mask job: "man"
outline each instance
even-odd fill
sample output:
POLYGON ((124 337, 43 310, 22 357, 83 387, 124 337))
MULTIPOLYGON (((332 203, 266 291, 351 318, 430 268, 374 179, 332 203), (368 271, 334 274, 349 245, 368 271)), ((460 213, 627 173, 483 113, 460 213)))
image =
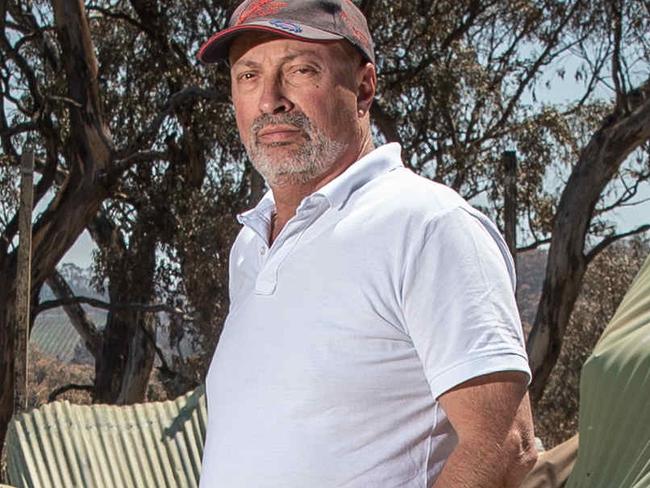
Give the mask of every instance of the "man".
POLYGON ((369 113, 377 84, 371 37, 363 14, 348 0, 248 0, 236 8, 228 28, 212 36, 197 55, 205 64, 228 59, 237 125, 250 159, 272 188, 254 209, 238 217, 244 226, 232 249, 230 265, 230 311, 207 377, 208 423, 200 486, 233 488, 290 487, 516 487, 536 460, 526 387, 529 373, 513 291, 513 263, 494 225, 449 189, 417 176, 403 167, 397 143, 373 149, 369 113))

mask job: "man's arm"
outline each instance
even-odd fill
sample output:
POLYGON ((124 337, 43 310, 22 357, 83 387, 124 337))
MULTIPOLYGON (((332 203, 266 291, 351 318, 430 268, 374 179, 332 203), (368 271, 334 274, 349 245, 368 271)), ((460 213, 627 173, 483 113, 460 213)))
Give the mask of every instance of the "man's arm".
POLYGON ((526 386, 526 375, 516 372, 500 372, 479 377, 468 381, 441 395, 439 400, 459 438, 459 444, 448 459, 434 486, 436 488, 518 488, 526 475, 534 465, 537 457, 534 440, 531 411, 526 386))

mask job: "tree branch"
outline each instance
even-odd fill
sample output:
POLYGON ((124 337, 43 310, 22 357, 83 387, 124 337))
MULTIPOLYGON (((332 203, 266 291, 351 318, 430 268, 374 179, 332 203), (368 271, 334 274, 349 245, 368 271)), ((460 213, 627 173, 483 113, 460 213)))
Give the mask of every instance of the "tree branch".
MULTIPOLYGON (((79 303, 68 303, 63 305, 64 310, 72 324, 83 340, 86 347, 97 361, 101 353, 102 341, 102 336, 93 322, 88 316, 79 303)), ((74 299, 74 293, 64 278, 56 269, 52 276, 48 278, 47 283, 59 300, 69 300, 74 299)), ((43 310, 38 310, 34 313, 39 313, 43 310)))
POLYGON ((637 195, 640 184, 645 182, 650 179, 650 173, 646 173, 638 176, 631 187, 629 187, 623 182, 625 190, 621 196, 614 202, 606 207, 596 208, 594 214, 596 215, 600 215, 616 208, 627 206, 634 206, 642 203, 646 200, 638 201, 640 202, 627 203, 637 195))
MULTIPOLYGON (((557 27, 552 34, 549 41, 541 55, 535 61, 532 66, 528 69, 524 78, 519 84, 515 93, 508 103, 498 122, 493 125, 495 129, 501 126, 504 122, 508 120, 518 103, 526 88, 534 78, 541 67, 545 65, 552 56, 553 47, 557 44, 559 37, 568 23, 572 18, 580 4, 576 2, 567 14, 557 25, 557 27)), ((489 138, 492 131, 487 131, 484 139, 489 138)))
MULTIPOLYGON (((144 146, 150 146, 160 127, 166 118, 175 112, 179 106, 189 101, 197 98, 201 98, 215 101, 219 103, 228 103, 227 97, 215 90, 208 90, 195 86, 191 86, 173 94, 165 105, 162 110, 144 130, 134 138, 133 142, 127 147, 117 151, 117 156, 123 160, 136 153, 138 149, 144 146)), ((115 173, 119 174, 119 170, 115 173)))
POLYGON ((645 224, 625 233, 611 235, 605 238, 599 242, 585 257, 588 264, 590 262, 610 245, 619 240, 628 237, 642 233, 650 230, 650 224, 645 224))
MULTIPOLYGON (((36 164, 38 170, 42 170, 43 177, 39 181, 36 186, 34 194, 33 206, 34 209, 51 188, 53 182, 58 175, 55 168, 51 168, 49 165, 44 167, 42 162, 36 164)), ((0 239, 5 246, 0 253, 1 254, 6 252, 6 247, 14 238, 17 234, 18 230, 18 225, 19 215, 17 211, 12 219, 6 224, 4 231, 0 235, 0 239)), ((53 164, 57 164, 55 160, 53 164)))
POLYGON ((20 123, 14 126, 5 128, 0 132, 0 137, 10 137, 20 133, 29 132, 37 129, 37 125, 32 122, 23 122, 25 123, 20 123))
POLYGON ((192 320, 192 317, 188 316, 181 310, 165 304, 139 304, 135 303, 119 304, 112 304, 95 298, 80 296, 68 297, 55 300, 43 301, 36 309, 35 314, 59 307, 77 304, 86 304, 98 308, 110 311, 129 310, 137 310, 152 313, 164 312, 173 315, 179 316, 185 320, 192 320))
POLYGON ((115 171, 120 172, 125 171, 135 164, 143 163, 169 159, 169 156, 167 152, 155 151, 141 151, 133 154, 123 159, 114 162, 115 171))
POLYGON ((181 374, 171 369, 165 359, 161 349, 157 344, 155 339, 147 329, 142 321, 137 321, 144 335, 154 349, 161 363, 159 370, 165 374, 169 376, 182 376, 181 374))
POLYGON ((60 60, 58 56, 51 40, 46 37, 44 33, 52 29, 50 26, 41 26, 32 12, 28 10, 25 11, 20 8, 18 2, 9 3, 9 10, 12 17, 17 20, 23 23, 16 26, 16 30, 19 30, 30 37, 34 38, 36 43, 41 50, 45 59, 49 62, 54 71, 60 70, 60 60))
POLYGON ((626 111, 628 110, 626 99, 626 94, 625 81, 622 75, 621 60, 622 23, 622 18, 621 5, 617 1, 612 1, 607 4, 612 8, 611 16, 614 24, 613 29, 614 43, 612 57, 612 78, 614 82, 616 97, 616 106, 626 111))
POLYGON ((91 385, 69 384, 58 388, 52 391, 48 397, 48 402, 52 402, 56 401, 57 397, 66 392, 72 390, 88 391, 92 394, 95 388, 91 385))
POLYGON ((517 253, 520 253, 530 251, 536 249, 540 246, 545 244, 549 244, 551 241, 550 237, 546 239, 538 240, 537 240, 526 246, 518 247, 517 248, 517 253))
POLYGON ((88 6, 87 9, 89 12, 94 11, 98 12, 104 16, 112 19, 123 20, 129 24, 144 32, 148 29, 141 23, 135 19, 129 16, 123 12, 113 12, 108 9, 95 5, 93 6, 88 6))

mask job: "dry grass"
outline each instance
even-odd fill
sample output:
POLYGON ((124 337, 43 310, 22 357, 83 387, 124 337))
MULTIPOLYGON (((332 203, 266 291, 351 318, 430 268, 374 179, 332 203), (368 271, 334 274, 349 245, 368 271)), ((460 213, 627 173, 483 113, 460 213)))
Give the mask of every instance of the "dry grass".
MULTIPOLYGON (((41 352, 35 347, 31 345, 29 363, 28 404, 30 408, 40 406, 48 402, 49 395, 58 388, 68 384, 75 384, 92 385, 94 376, 94 366, 87 364, 70 364, 62 362, 41 352)), ((56 400, 68 400, 73 403, 82 404, 91 404, 92 400, 90 393, 85 391, 71 390, 59 396, 56 400)))

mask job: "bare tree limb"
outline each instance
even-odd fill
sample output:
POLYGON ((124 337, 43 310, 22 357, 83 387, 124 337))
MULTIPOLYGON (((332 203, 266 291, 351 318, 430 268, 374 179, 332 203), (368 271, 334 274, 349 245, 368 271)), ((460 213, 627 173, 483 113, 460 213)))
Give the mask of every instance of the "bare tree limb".
POLYGON ((48 402, 52 402, 56 401, 57 397, 68 391, 75 390, 84 391, 88 391, 92 394, 95 388, 91 385, 71 384, 67 384, 52 391, 48 397, 48 402))
POLYGON ((167 152, 155 151, 141 151, 143 152, 138 152, 129 156, 124 159, 115 161, 114 166, 118 172, 124 171, 128 169, 132 166, 140 163, 151 162, 162 160, 166 160, 170 157, 167 152))
POLYGON ((163 373, 169 376, 178 376, 185 377, 178 372, 171 369, 164 356, 162 351, 156 342, 155 338, 146 328, 142 322, 138 322, 139 326, 145 337, 154 349, 158 358, 160 359, 161 365, 158 369, 163 373))
POLYGON ((605 207, 595 209, 595 214, 598 215, 602 214, 617 208, 637 205, 642 203, 646 200, 632 203, 627 203, 638 194, 639 186, 650 179, 650 172, 637 177, 634 183, 630 188, 626 186, 625 191, 621 197, 611 204, 605 207))
POLYGON ((30 64, 11 44, 2 30, 0 37, 0 47, 12 60, 17 66, 25 77, 26 78, 30 93, 34 100, 36 111, 43 105, 43 99, 38 81, 35 73, 30 64))
POLYGON ((610 245, 619 240, 628 237, 642 233, 650 230, 650 225, 646 224, 638 227, 630 231, 621 234, 617 234, 611 235, 601 240, 597 245, 593 247, 591 251, 584 256, 588 264, 589 263, 610 245))
POLYGON ((83 106, 82 104, 73 99, 68 97, 51 95, 47 95, 48 100, 65 102, 64 103, 76 108, 82 108, 83 106))
POLYGON ((73 296, 54 300, 44 301, 35 310, 36 314, 59 307, 80 304, 86 304, 93 307, 111 311, 126 310, 137 310, 152 313, 164 312, 173 315, 179 316, 187 321, 193 319, 181 310, 165 304, 140 304, 134 303, 118 304, 112 304, 95 298, 80 296, 73 296))
POLYGON ((611 74, 614 84, 616 96, 616 106, 626 111, 630 108, 627 107, 625 81, 622 74, 621 61, 622 22, 621 2, 614 0, 608 3, 612 10, 611 14, 613 25, 613 41, 612 66, 611 74))
MULTIPOLYGON (((101 335, 96 326, 86 313, 79 303, 66 303, 63 307, 74 328, 79 334, 83 340, 86 347, 96 360, 101 353, 102 339, 101 335)), ((48 277, 47 283, 59 300, 68 300, 74 298, 74 293, 62 275, 56 270, 49 279, 48 277)), ((34 313, 40 313, 39 309, 34 313)))
POLYGON ((552 241, 549 237, 548 239, 537 240, 525 246, 519 247, 517 247, 517 251, 518 253, 530 251, 536 249, 540 246, 543 245, 548 244, 552 241))
POLYGON ((596 60, 593 64, 587 55, 583 53, 582 58, 588 62, 590 66, 591 75, 581 99, 568 110, 563 113, 564 116, 568 116, 574 113, 582 107, 583 107, 586 102, 592 94, 596 86, 597 82, 601 80, 601 73, 607 62, 607 56, 605 55, 600 56, 596 54, 596 60))
MULTIPOLYGON (((43 167, 42 161, 37 165, 37 170, 41 169, 43 176, 37 184, 34 193, 34 197, 33 206, 35 207, 48 192, 51 188, 54 181, 57 175, 56 168, 52 169, 47 166, 43 167)), ((0 247, 0 255, 6 253, 7 247, 6 247, 14 238, 17 234, 18 230, 18 222, 19 216, 17 212, 7 224, 4 230, 0 235, 0 240, 3 244, 0 247)))
POLYGON ((2 131, 0 134, 0 138, 3 150, 6 155, 11 156, 17 159, 18 157, 18 153, 9 134, 4 134, 5 131, 9 131, 10 127, 5 115, 5 108, 4 91, 0 84, 0 131, 2 131))
POLYGON ((118 157, 124 160, 138 151, 138 148, 150 146, 164 120, 175 112, 176 109, 183 104, 195 99, 200 98, 211 100, 221 103, 228 103, 227 97, 215 90, 208 90, 194 86, 190 86, 172 95, 161 111, 148 126, 138 135, 134 139, 132 143, 127 147, 117 151, 118 157))
POLYGON ((45 59, 49 62, 52 68, 57 72, 60 68, 60 60, 57 54, 56 50, 48 36, 43 35, 48 31, 53 29, 49 26, 41 26, 32 12, 28 10, 21 9, 18 2, 9 3, 9 10, 12 17, 18 20, 24 24, 17 24, 14 28, 22 32, 27 36, 35 38, 35 44, 39 47, 43 54, 45 59))
POLYGON ((147 30, 145 26, 137 20, 131 17, 125 13, 121 11, 117 12, 110 11, 109 9, 104 8, 97 5, 89 6, 86 9, 90 12, 95 11, 106 17, 119 20, 122 20, 144 32, 147 30))
MULTIPOLYGON (((557 23, 557 27, 549 37, 550 39, 543 51, 533 64, 526 71, 524 78, 519 84, 515 93, 509 101, 498 122, 493 125, 495 129, 502 126, 505 121, 509 119, 525 90, 538 73, 540 68, 548 62, 554 47, 557 43, 560 35, 574 15, 580 3, 576 2, 568 13, 557 23)), ((492 131, 488 130, 484 137, 485 139, 493 137, 492 131)))
POLYGON ((10 137, 20 133, 29 132, 37 129, 37 125, 32 122, 23 122, 25 123, 20 123, 14 126, 5 128, 0 131, 0 137, 10 137))

